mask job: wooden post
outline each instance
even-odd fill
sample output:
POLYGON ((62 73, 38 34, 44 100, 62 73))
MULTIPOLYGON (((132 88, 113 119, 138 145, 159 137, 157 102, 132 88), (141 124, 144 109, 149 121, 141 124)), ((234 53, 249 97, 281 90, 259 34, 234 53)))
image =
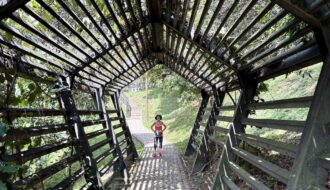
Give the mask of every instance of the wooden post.
POLYGON ((128 173, 126 165, 124 162, 121 150, 118 144, 118 140, 116 136, 107 112, 104 101, 103 100, 103 90, 101 89, 96 89, 95 92, 95 99, 97 107, 98 110, 102 111, 102 114, 100 114, 100 119, 104 119, 106 122, 102 124, 104 129, 106 129, 109 131, 106 133, 107 137, 108 138, 112 140, 109 143, 111 148, 114 148, 115 150, 113 153, 113 158, 114 158, 118 157, 117 161, 114 164, 114 174, 115 178, 124 179, 129 177, 129 173, 128 173))
MULTIPOLYGON (((71 136, 73 140, 78 142, 78 146, 75 146, 76 151, 82 159, 82 166, 85 170, 84 174, 85 176, 86 182, 91 184, 91 189, 104 189, 100 179, 100 174, 99 174, 95 160, 93 159, 93 155, 87 138, 82 125, 81 120, 76 107, 70 89, 65 89, 58 93, 60 99, 61 105, 66 111, 66 120, 69 125, 73 127, 75 131, 71 130, 71 136)), ((61 82, 63 86, 68 86, 68 83, 63 80, 61 82)))
POLYGON ((223 92, 219 89, 215 89, 215 86, 213 90, 215 101, 212 107, 211 115, 209 116, 204 132, 203 139, 199 147, 195 160, 192 171, 192 174, 196 173, 200 171, 205 167, 209 160, 210 153, 208 147, 208 141, 209 137, 212 133, 213 129, 211 129, 215 124, 217 120, 216 121, 216 116, 218 116, 220 111, 220 107, 222 104, 225 94, 225 92, 223 92))
POLYGON ((202 101, 198 111, 194 125, 188 142, 185 153, 185 156, 189 156, 193 154, 196 150, 195 146, 194 145, 194 139, 197 134, 197 129, 201 128, 200 127, 200 123, 202 120, 205 113, 205 109, 207 106, 209 99, 209 94, 205 91, 203 90, 201 91, 202 101))
POLYGON ((223 182, 223 177, 227 176, 227 167, 228 161, 232 160, 236 157, 231 150, 233 146, 238 146, 239 143, 235 135, 237 133, 245 133, 245 126, 241 122, 241 118, 249 116, 249 111, 247 108, 247 104, 251 102, 255 95, 258 83, 254 80, 250 80, 244 76, 240 75, 241 87, 241 91, 240 95, 235 111, 233 118, 233 123, 230 127, 225 144, 223 148, 217 168, 215 179, 213 185, 213 190, 217 190, 228 189, 223 182))
POLYGON ((330 148, 329 144, 330 140, 330 69, 330 40, 329 36, 330 28, 329 24, 323 27, 323 35, 320 30, 316 29, 315 34, 323 60, 323 64, 321 72, 309 112, 306 123, 297 152, 293 167, 293 169, 288 182, 288 189, 326 189, 325 185, 328 178, 328 173, 325 168, 330 169, 330 148))
POLYGON ((118 93, 115 93, 112 97, 113 101, 115 104, 115 106, 118 111, 118 117, 120 117, 120 121, 122 125, 122 130, 125 131, 125 137, 127 141, 127 146, 129 146, 128 151, 127 149, 127 154, 128 156, 132 156, 132 160, 135 160, 133 159, 138 158, 138 154, 136 150, 135 145, 132 138, 130 131, 127 125, 125 116, 121 108, 120 109, 119 101, 119 97, 118 93))

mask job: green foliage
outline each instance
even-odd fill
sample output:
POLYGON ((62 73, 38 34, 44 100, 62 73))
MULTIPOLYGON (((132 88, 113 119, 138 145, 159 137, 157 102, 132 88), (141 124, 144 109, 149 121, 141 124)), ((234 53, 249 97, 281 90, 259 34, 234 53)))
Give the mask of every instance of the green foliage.
POLYGON ((149 83, 154 84, 159 88, 162 89, 162 93, 167 94, 170 92, 176 91, 179 95, 178 100, 181 103, 185 103, 194 99, 198 96, 199 92, 199 90, 195 88, 195 87, 180 76, 173 72, 169 69, 163 65, 158 65, 149 71, 148 75, 148 79, 149 83))

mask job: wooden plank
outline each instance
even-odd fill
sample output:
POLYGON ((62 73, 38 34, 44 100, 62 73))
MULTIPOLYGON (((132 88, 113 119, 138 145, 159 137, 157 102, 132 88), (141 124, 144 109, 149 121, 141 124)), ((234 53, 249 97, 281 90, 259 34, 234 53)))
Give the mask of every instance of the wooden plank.
POLYGON ((258 190, 270 190, 270 188, 265 185, 256 178, 250 174, 242 168, 237 165, 231 161, 229 161, 228 164, 232 171, 242 179, 249 184, 255 189, 258 190))
POLYGON ((50 125, 31 127, 25 128, 21 127, 13 128, 9 128, 6 133, 6 136, 2 137, 0 137, 0 141, 13 141, 19 139, 28 138, 41 135, 50 134, 56 133, 68 130, 72 127, 66 124, 52 124, 54 125, 50 125))
POLYGON ((101 147, 109 143, 111 140, 110 138, 107 138, 91 146, 91 148, 90 148, 92 152, 95 151, 101 147))
POLYGON ((212 130, 215 130, 213 131, 218 132, 226 134, 229 132, 229 129, 221 127, 216 126, 214 127, 213 125, 212 130))
POLYGON ((272 101, 265 102, 253 103, 249 104, 248 107, 250 109, 256 110, 265 109, 275 109, 294 108, 301 108, 310 107, 312 99, 312 96, 308 96, 310 97, 303 97, 288 99, 272 101))
POLYGON ((21 153, 18 153, 10 155, 2 155, 1 157, 3 161, 11 162, 16 161, 20 161, 23 163, 33 159, 38 158, 47 154, 69 147, 73 143, 66 141, 68 142, 63 142, 60 144, 51 144, 45 145, 35 148, 20 152, 21 153))
POLYGON ((216 145, 223 146, 225 145, 225 140, 223 139, 218 138, 220 137, 209 136, 209 140, 215 143, 216 145))
POLYGON ((74 184, 74 182, 84 175, 85 173, 85 171, 81 169, 80 169, 73 174, 59 183, 53 187, 51 188, 54 189, 69 189, 70 186, 74 184))
POLYGON ((99 163, 104 159, 115 151, 115 148, 110 148, 112 149, 109 149, 104 152, 95 158, 96 163, 99 163))
POLYGON ((56 116, 65 115, 65 110, 48 109, 44 109, 26 108, 8 108, 4 109, 0 109, 0 118, 4 118, 8 116, 11 117, 37 117, 52 116, 56 116))
POLYGON ((24 186, 25 189, 28 189, 32 187, 50 177, 60 171, 68 167, 68 165, 73 163, 77 161, 79 157, 75 154, 59 161, 47 167, 46 167, 31 175, 13 183, 13 186, 18 189, 19 189, 24 186))
POLYGON ((98 114, 102 114, 103 112, 99 110, 77 110, 78 114, 81 115, 87 115, 98 114))
POLYGON ((215 118, 219 121, 232 122, 233 121, 233 117, 227 116, 216 116, 215 118))
POLYGON ((87 138, 90 139, 101 135, 106 133, 107 131, 108 133, 108 129, 104 128, 106 129, 102 129, 89 133, 86 134, 87 138))
POLYGON ((247 125, 249 125, 259 127, 264 127, 269 128, 286 130, 291 131, 302 132, 302 129, 303 131, 305 125, 305 121, 287 120, 283 120, 265 119, 257 119, 243 118, 242 120, 242 124, 247 125))
POLYGON ((285 184, 287 184, 288 180, 290 174, 288 170, 282 168, 264 159, 254 155, 242 149, 236 147, 232 147, 233 152, 238 156, 242 158, 258 168, 272 176, 276 179, 285 184))
MULTIPOLYGON (((226 175, 222 175, 221 177, 226 186, 231 190, 242 190, 226 175)), ((214 190, 216 187, 213 187, 214 190)))
POLYGON ((117 157, 111 160, 103 167, 99 170, 101 176, 102 176, 108 172, 112 167, 115 163, 116 162, 118 161, 119 157, 117 157))
POLYGON ((109 117, 109 120, 112 121, 117 121, 121 119, 120 117, 109 117))
POLYGON ((241 134, 236 134, 237 138, 248 143, 249 144, 259 146, 268 149, 276 151, 283 154, 291 157, 294 158, 296 154, 296 145, 273 140, 252 135, 240 133, 241 134))
POLYGON ((224 106, 220 107, 220 111, 234 111, 236 109, 236 105, 227 105, 229 106, 224 106))

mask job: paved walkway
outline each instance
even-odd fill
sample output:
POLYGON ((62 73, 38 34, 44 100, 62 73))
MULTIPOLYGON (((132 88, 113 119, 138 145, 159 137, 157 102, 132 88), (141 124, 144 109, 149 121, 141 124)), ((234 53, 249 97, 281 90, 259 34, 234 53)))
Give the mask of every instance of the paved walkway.
POLYGON ((182 163, 177 150, 174 145, 164 139, 163 146, 164 153, 163 157, 152 158, 153 142, 153 133, 145 128, 142 123, 141 118, 141 114, 135 110, 133 106, 132 111, 132 116, 129 118, 127 118, 127 122, 131 131, 132 135, 140 141, 145 146, 144 154, 140 156, 140 160, 136 164, 132 166, 130 172, 131 176, 130 185, 127 189, 136 190, 144 190, 155 189, 159 190, 164 189, 190 189, 187 181, 187 177, 184 171, 182 163))

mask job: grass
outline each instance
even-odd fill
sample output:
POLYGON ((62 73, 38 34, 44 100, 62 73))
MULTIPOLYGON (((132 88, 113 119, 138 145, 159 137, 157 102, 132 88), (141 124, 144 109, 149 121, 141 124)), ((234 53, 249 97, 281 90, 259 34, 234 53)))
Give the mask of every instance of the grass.
POLYGON ((179 151, 183 153, 189 138, 190 133, 196 117, 199 105, 198 98, 188 103, 184 104, 179 102, 180 95, 178 91, 174 91, 164 94, 161 88, 154 88, 149 90, 148 95, 148 115, 146 112, 146 95, 145 91, 129 92, 127 94, 131 101, 137 104, 138 107, 142 109, 143 115, 143 123, 145 127, 150 128, 150 127, 154 121, 154 116, 157 114, 161 114, 163 117, 163 122, 167 125, 167 129, 164 133, 165 138, 175 144, 179 151))

